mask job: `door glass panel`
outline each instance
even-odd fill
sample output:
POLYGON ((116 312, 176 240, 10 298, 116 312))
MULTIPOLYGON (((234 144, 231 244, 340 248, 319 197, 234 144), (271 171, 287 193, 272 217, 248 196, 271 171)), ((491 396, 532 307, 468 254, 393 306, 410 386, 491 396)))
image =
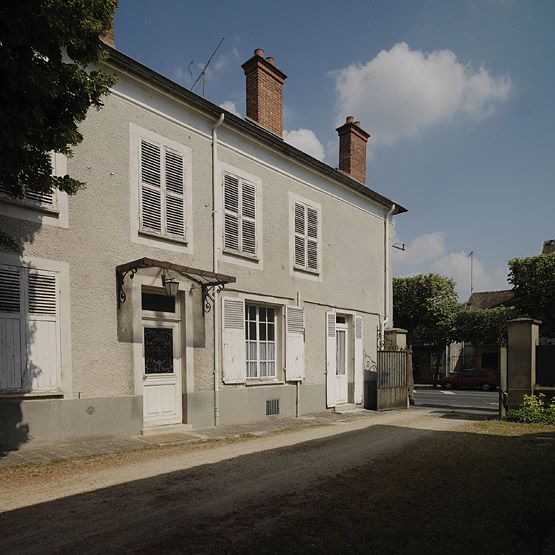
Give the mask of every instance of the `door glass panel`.
POLYGON ((345 331, 340 331, 338 330, 336 334, 336 367, 337 375, 345 375, 345 331))
POLYGON ((154 374, 173 373, 173 330, 166 328, 148 328, 144 327, 144 348, 145 370, 145 374, 154 374))

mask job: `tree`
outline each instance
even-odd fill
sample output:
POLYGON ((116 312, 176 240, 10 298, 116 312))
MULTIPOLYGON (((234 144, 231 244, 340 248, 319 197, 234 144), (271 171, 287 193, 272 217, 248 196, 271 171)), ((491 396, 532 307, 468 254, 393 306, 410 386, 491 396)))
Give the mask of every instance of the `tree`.
POLYGON ((457 314, 454 320, 454 328, 452 336, 452 340, 469 342, 474 345, 499 343, 500 339, 505 339, 507 335, 507 322, 517 316, 517 310, 513 307, 495 307, 486 309, 471 308, 461 309, 457 314))
POLYGON ((0 4, 0 73, 2 85, 0 91, 0 189, 15 198, 21 198, 28 192, 47 193, 56 188, 71 195, 86 184, 68 176, 52 176, 50 152, 61 153, 70 156, 73 148, 83 140, 77 124, 84 120, 90 106, 100 109, 102 96, 107 94, 114 81, 114 77, 89 67, 105 57, 105 49, 99 37, 111 27, 117 0, 3 0, 0 4))
POLYGON ((452 279, 433 273, 393 279, 393 312, 395 325, 407 329, 409 343, 414 345, 421 344, 446 345, 452 337, 454 321, 459 309, 458 299, 455 290, 455 283, 452 279))
POLYGON ((555 337, 555 252, 527 258, 516 258, 509 261, 509 281, 513 286, 515 295, 514 299, 515 305, 522 313, 542 321, 541 334, 551 337, 555 337))

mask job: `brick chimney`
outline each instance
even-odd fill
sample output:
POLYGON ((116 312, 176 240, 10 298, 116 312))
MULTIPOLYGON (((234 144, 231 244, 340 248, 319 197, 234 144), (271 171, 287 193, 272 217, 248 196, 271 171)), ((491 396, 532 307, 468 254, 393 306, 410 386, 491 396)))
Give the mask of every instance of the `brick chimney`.
POLYGON ((370 135, 361 128, 359 121, 354 121, 354 116, 347 116, 345 124, 336 129, 339 135, 339 169, 352 177, 362 183, 366 183, 366 145, 370 135))
POLYGON ((264 58, 264 50, 256 49, 253 56, 242 65, 246 78, 246 116, 277 136, 282 137, 283 130, 282 113, 282 92, 283 84, 287 76, 276 67, 274 58, 270 57, 264 58))

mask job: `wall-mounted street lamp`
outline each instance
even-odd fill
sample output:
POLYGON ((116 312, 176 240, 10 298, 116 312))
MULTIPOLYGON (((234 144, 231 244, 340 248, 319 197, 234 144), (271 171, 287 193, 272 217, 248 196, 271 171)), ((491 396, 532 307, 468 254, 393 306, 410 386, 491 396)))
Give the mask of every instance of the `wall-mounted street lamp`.
POLYGON ((176 296, 178 292, 179 288, 179 284, 170 274, 163 270, 162 277, 162 284, 165 290, 166 296, 176 296))

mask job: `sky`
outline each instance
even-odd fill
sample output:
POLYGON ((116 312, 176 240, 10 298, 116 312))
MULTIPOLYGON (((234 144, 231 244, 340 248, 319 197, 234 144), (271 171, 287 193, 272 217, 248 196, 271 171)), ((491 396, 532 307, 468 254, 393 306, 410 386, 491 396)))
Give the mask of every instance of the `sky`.
MULTIPOLYGON (((393 249, 394 274, 399 276, 434 272, 454 278, 461 302, 467 300, 470 290, 470 252, 473 252, 473 290, 481 291, 507 288, 507 260, 539 254, 543 241, 555 237, 555 0, 507 0, 253 1, 120 0, 115 20, 115 48, 189 89, 221 39, 225 38, 205 74, 204 98, 244 117, 245 109, 245 82, 241 65, 260 47, 288 77, 284 87, 284 140, 336 168, 338 161, 338 140, 335 128, 353 114, 369 134, 367 166, 367 185, 409 209, 395 218, 394 243, 406 250, 393 249)), ((203 86, 200 80, 193 91, 203 94, 203 86)))

